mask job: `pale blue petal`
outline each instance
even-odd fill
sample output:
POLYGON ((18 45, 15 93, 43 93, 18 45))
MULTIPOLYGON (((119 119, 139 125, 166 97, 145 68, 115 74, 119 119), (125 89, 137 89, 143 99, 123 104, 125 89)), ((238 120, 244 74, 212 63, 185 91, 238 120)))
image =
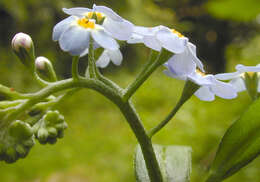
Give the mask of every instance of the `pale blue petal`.
POLYGON ((157 40, 155 36, 144 36, 143 41, 146 46, 152 49, 157 51, 161 51, 162 45, 161 47, 161 43, 157 40))
POLYGON ((75 21, 76 18, 73 16, 71 16, 67 18, 56 24, 53 29, 52 39, 55 41, 58 41, 62 33, 68 28, 69 28, 69 27, 73 21, 75 21))
POLYGON ((107 31, 115 38, 119 40, 127 40, 131 37, 133 30, 133 24, 128 21, 124 20, 125 21, 116 21, 112 19, 107 17, 104 21, 102 25, 106 30, 107 31))
POLYGON ((163 30, 159 30, 156 35, 157 39, 161 42, 162 47, 163 47, 168 50, 172 52, 177 54, 182 53, 185 49, 187 45, 188 41, 189 40, 185 37, 179 37, 175 34, 171 32, 172 31, 165 29, 161 29, 163 30))
POLYGON ((194 94, 196 96, 201 100, 206 101, 212 101, 216 98, 215 97, 214 93, 211 92, 208 86, 203 86, 199 88, 194 94))
POLYGON ((85 13, 92 12, 92 10, 87 8, 77 7, 75 8, 68 8, 70 9, 64 8, 62 9, 64 13, 68 14, 69 15, 81 16, 85 16, 87 14, 85 13))
POLYGON ((111 9, 107 7, 103 6, 96 6, 94 3, 93 7, 93 11, 98 12, 104 13, 106 16, 107 17, 108 17, 114 20, 115 21, 121 22, 125 20, 122 18, 116 13, 111 9))
POLYGON ((258 66, 245 66, 241 64, 238 64, 236 67, 237 70, 242 73, 245 72, 260 72, 260 66, 256 65, 258 66))
POLYGON ((208 86, 213 84, 214 82, 214 77, 213 75, 209 75, 203 76, 195 72, 190 75, 188 75, 188 79, 189 79, 193 82, 201 86, 208 86))
POLYGON ((186 75, 178 75, 174 74, 169 70, 165 70, 163 71, 164 73, 165 74, 170 77, 181 80, 186 80, 187 79, 186 75))
POLYGON ((162 27, 162 26, 151 27, 135 26, 134 27, 133 32, 137 34, 142 35, 152 36, 152 35, 154 36, 157 31, 163 28, 162 27))
POLYGON ((189 42, 188 41, 188 46, 187 44, 188 50, 189 50, 193 60, 199 68, 201 71, 205 72, 205 70, 204 70, 202 62, 199 60, 196 54, 196 46, 193 44, 189 42))
POLYGON ((215 84, 210 86, 211 89, 214 94, 222 98, 227 99, 232 99, 236 97, 237 97, 237 92, 236 90, 231 84, 223 82, 216 80, 215 84))
POLYGON ((237 71, 238 72, 226 73, 216 74, 215 77, 216 79, 223 80, 229 80, 240 77, 240 75, 241 73, 237 71))
POLYGON ((65 51, 69 52, 72 55, 81 55, 86 49, 89 46, 90 34, 86 29, 76 26, 72 26, 66 30, 61 36, 59 40, 59 44, 62 50, 65 51))
POLYGON ((184 51, 184 52, 180 54, 176 54, 169 59, 168 61, 168 65, 171 71, 178 75, 189 75, 196 71, 196 65, 194 61, 192 59, 187 51, 184 51))
POLYGON ((246 90, 245 84, 243 79, 239 77, 238 78, 232 79, 229 83, 235 88, 237 92, 241 92, 245 90, 246 90))
POLYGON ((123 57, 121 51, 118 49, 113 51, 111 50, 107 50, 107 54, 109 55, 110 59, 115 65, 119 66, 121 63, 123 59, 123 57))
POLYGON ((91 31, 92 36, 94 40, 95 41, 102 47, 109 50, 114 50, 119 49, 119 46, 117 42, 109 35, 103 30, 101 29, 97 29, 99 30, 95 30, 91 31))
POLYGON ((128 40, 127 39, 127 43, 132 44, 143 43, 143 36, 139 35, 135 33, 132 33, 132 34, 128 40))
POLYGON ((106 50, 104 50, 100 57, 98 59, 96 63, 96 66, 102 68, 104 68, 109 64, 110 60, 109 55, 108 55, 106 50))

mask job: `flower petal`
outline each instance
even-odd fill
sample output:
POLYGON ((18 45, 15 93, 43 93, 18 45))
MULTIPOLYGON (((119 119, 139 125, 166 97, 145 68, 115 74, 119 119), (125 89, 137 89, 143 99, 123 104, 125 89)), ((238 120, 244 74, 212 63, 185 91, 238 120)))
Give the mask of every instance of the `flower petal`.
POLYGON ((73 16, 71 16, 67 18, 56 24, 53 29, 52 39, 55 41, 58 41, 62 33, 68 28, 69 28, 69 26, 75 19, 75 17, 73 16))
POLYGON ((231 84, 223 82, 216 80, 214 85, 211 85, 210 87, 213 93, 218 96, 225 99, 232 99, 236 97, 237 97, 237 92, 236 90, 231 84))
POLYGON ((107 52, 107 50, 104 50, 100 57, 98 59, 96 63, 96 66, 101 68, 105 68, 109 63, 110 62, 110 58, 107 52))
POLYGON ((241 73, 237 71, 237 72, 230 73, 226 73, 216 74, 215 77, 216 79, 223 80, 229 80, 240 77, 240 75, 241 73))
POLYGON ((245 66, 241 64, 238 64, 236 67, 237 70, 242 73, 245 72, 260 72, 260 66, 256 65, 258 66, 245 66))
POLYGON ((168 61, 168 65, 170 69, 170 71, 172 71, 177 75, 189 75, 196 71, 196 65, 194 61, 191 58, 188 52, 186 51, 184 51, 184 52, 180 54, 176 54, 169 59, 168 61))
POLYGON ((162 47, 160 42, 157 40, 155 36, 146 35, 145 37, 144 35, 143 41, 146 46, 154 50, 159 51, 160 51, 162 47))
POLYGON ((81 55, 86 49, 89 46, 90 32, 85 29, 78 26, 71 26, 62 34, 59 40, 59 44, 62 50, 69 52, 72 55, 81 55))
POLYGON ((139 35, 135 33, 132 33, 132 34, 128 40, 127 39, 127 43, 132 44, 143 43, 143 36, 139 35))
POLYGON ((82 16, 86 16, 84 15, 88 12, 91 12, 92 10, 88 8, 77 7, 75 8, 68 8, 70 9, 64 8, 62 9, 64 13, 68 14, 69 15, 82 16))
POLYGON ((119 65, 120 65, 123 59, 123 57, 121 51, 118 49, 113 51, 111 50, 107 50, 107 54, 108 54, 111 60, 114 64, 118 66, 119 65))
POLYGON ((102 25, 106 30, 107 31, 115 38, 119 40, 127 40, 131 37, 133 30, 133 24, 128 21, 124 20, 119 22, 120 21, 116 21, 108 17, 106 17, 102 25))
POLYGON ((232 79, 229 83, 235 88, 237 92, 241 92, 245 90, 246 90, 245 84, 243 79, 239 77, 238 78, 232 79))
POLYGON ((175 34, 170 31, 171 30, 166 29, 162 29, 158 31, 156 35, 157 39, 161 42, 162 47, 163 47, 168 50, 172 52, 177 54, 182 53, 185 49, 187 45, 188 41, 189 40, 185 37, 179 37, 175 34))
POLYGON ((187 46, 193 60, 200 69, 201 71, 205 72, 205 70, 204 70, 202 62, 200 61, 196 55, 196 46, 193 44, 189 42, 188 41, 188 45, 187 46))
POLYGON ((93 7, 93 11, 98 12, 104 13, 107 17, 108 18, 110 18, 114 20, 115 21, 121 22, 125 20, 122 18, 116 13, 111 9, 107 7, 103 6, 96 6, 94 3, 93 7))
POLYGON ((215 95, 211 92, 208 86, 203 86, 199 88, 194 94, 196 96, 201 100, 206 101, 213 101, 215 99, 215 95))
POLYGON ((98 29, 91 31, 92 36, 95 41, 102 47, 109 50, 114 50, 119 49, 119 46, 117 42, 109 35, 102 29, 98 29))
POLYGON ((193 73, 189 75, 188 74, 188 79, 189 79, 195 83, 202 86, 209 86, 213 84, 213 81, 212 81, 214 78, 214 76, 212 75, 201 76, 201 75, 195 72, 193 73))

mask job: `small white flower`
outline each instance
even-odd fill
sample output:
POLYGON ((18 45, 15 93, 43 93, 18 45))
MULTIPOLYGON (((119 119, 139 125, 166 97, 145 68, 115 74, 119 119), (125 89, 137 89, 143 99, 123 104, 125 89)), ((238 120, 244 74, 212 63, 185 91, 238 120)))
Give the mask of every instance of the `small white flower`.
MULTIPOLYGON (((260 68, 260 64, 259 64, 255 66, 246 66, 239 64, 235 67, 237 71, 232 73, 227 73, 217 74, 216 77, 217 79, 222 80, 230 80, 229 84, 230 83, 231 84, 236 88, 237 92, 241 92, 245 90, 246 90, 245 81, 244 82, 245 74, 246 73, 250 74, 249 75, 253 73, 257 73, 257 76, 259 76, 260 68)), ((260 92, 260 81, 258 78, 258 86, 257 91, 260 92)))
POLYGON ((236 97, 237 97, 237 93, 235 89, 231 84, 219 81, 214 77, 215 76, 210 74, 206 75, 203 73, 195 69, 195 70, 194 69, 194 66, 191 68, 189 68, 194 70, 192 73, 190 73, 190 70, 186 71, 186 75, 184 70, 183 74, 177 74, 174 70, 174 65, 171 64, 171 62, 167 62, 165 65, 168 69, 164 71, 165 74, 171 77, 183 80, 190 80, 200 86, 200 88, 193 94, 196 96, 200 99, 204 101, 212 101, 215 99, 215 95, 222 98, 228 99, 232 99, 236 97))
POLYGON ((68 52, 73 56, 80 55, 82 56, 88 52, 90 37, 92 37, 94 41, 94 47, 102 47, 109 50, 115 50, 119 49, 119 45, 118 44, 111 36, 102 26, 95 23, 95 20, 89 19, 85 17, 71 16, 56 24, 53 30, 53 40, 55 41, 59 41, 59 44, 62 50, 68 52))
POLYGON ((204 71, 203 66, 203 65, 196 55, 196 46, 188 41, 188 38, 184 36, 175 30, 164 26, 159 26, 148 28, 146 27, 136 26, 131 37, 128 41, 128 43, 143 43, 148 47, 154 50, 159 51, 163 48, 167 49, 167 50, 172 52, 176 54, 171 58, 172 62, 174 61, 176 66, 176 72, 181 71, 177 74, 182 74, 183 70, 185 72, 197 66, 201 69, 200 70, 204 71))
POLYGON ((98 24, 99 24, 116 39, 121 40, 128 40, 132 33, 134 27, 132 23, 126 20, 121 17, 111 9, 107 7, 103 6, 97 6, 94 4, 92 8, 92 9, 78 7, 76 8, 71 8, 69 9, 63 8, 63 10, 66 14, 71 15, 82 17, 87 17, 85 18, 91 19, 95 18, 96 19, 98 24))
POLYGON ((97 67, 104 68, 109 64, 110 60, 116 65, 117 65, 117 66, 121 64, 123 57, 121 51, 119 49, 115 50, 111 50, 105 49, 107 50, 104 50, 100 57, 98 59, 96 63, 97 67))
POLYGON ((161 25, 159 26, 153 27, 149 27, 135 26, 132 35, 128 41, 128 43, 143 43, 148 47, 154 50, 159 51, 160 51, 162 47, 174 53, 182 53, 184 50, 188 42, 188 38, 185 37, 181 34, 175 30, 161 25))

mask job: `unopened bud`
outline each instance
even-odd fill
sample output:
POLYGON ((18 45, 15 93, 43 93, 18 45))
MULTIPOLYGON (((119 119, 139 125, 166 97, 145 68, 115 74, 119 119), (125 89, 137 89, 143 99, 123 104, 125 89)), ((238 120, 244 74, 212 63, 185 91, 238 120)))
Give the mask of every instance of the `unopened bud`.
POLYGON ((31 71, 33 71, 34 63, 33 65, 34 59, 34 47, 33 42, 30 36, 24 33, 18 33, 13 37, 12 42, 12 46, 13 50, 18 57, 25 66, 31 69, 31 71))
POLYGON ((35 65, 37 73, 41 78, 47 81, 53 82, 57 80, 56 74, 53 68, 52 64, 47 58, 40 56, 41 57, 37 57, 35 61, 35 65))

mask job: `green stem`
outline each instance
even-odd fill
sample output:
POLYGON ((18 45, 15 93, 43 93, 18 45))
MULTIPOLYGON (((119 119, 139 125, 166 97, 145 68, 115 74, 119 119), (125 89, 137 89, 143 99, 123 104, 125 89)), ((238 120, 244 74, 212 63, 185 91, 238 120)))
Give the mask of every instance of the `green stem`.
POLYGON ((90 78, 95 78, 97 77, 96 73, 97 69, 95 64, 94 51, 93 44, 93 40, 94 39, 90 38, 89 46, 88 59, 88 66, 87 71, 88 73, 90 78))
POLYGON ((119 107, 122 113, 123 113, 136 137, 141 147, 149 177, 151 182, 162 182, 163 180, 161 172, 159 166, 152 144, 151 140, 146 133, 146 132, 133 106, 129 102, 125 102, 127 103, 124 103, 119 107))
POLYGON ((188 80, 189 81, 186 81, 181 97, 174 108, 171 111, 166 117, 166 118, 148 132, 148 136, 151 138, 158 132, 168 123, 169 123, 172 118, 174 117, 177 112, 186 101, 198 90, 199 86, 196 84, 188 80))
POLYGON ((72 77, 74 81, 78 81, 79 80, 78 65, 79 61, 79 57, 78 56, 74 56, 76 57, 73 57, 72 64, 72 77))
POLYGON ((40 85, 43 87, 45 87, 49 85, 51 83, 49 82, 48 82, 40 78, 36 71, 36 69, 33 73, 33 76, 34 78, 38 83, 40 85))
POLYGON ((155 70, 155 69, 161 65, 155 60, 158 60, 160 54, 158 52, 151 50, 148 63, 145 65, 134 81, 125 89, 125 93, 123 97, 123 98, 126 102, 136 91, 147 79, 155 70))

